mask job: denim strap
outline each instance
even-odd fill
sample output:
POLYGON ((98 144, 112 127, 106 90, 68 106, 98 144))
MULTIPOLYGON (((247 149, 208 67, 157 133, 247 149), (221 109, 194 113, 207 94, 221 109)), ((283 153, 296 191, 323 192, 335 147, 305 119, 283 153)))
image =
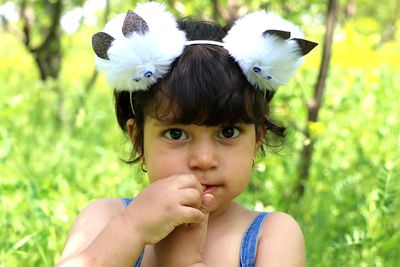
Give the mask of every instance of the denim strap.
POLYGON ((256 255, 259 235, 262 226, 265 219, 270 213, 262 212, 257 215, 243 237, 240 250, 240 267, 253 267, 255 264, 256 255))
POLYGON ((124 203, 125 207, 129 207, 127 206, 132 202, 133 198, 122 198, 122 202, 124 203))
MULTIPOLYGON (((122 198, 122 201, 127 208, 128 206, 131 202, 132 202, 133 198, 122 198)), ((143 250, 137 261, 135 265, 135 267, 140 267, 143 256, 143 250)))

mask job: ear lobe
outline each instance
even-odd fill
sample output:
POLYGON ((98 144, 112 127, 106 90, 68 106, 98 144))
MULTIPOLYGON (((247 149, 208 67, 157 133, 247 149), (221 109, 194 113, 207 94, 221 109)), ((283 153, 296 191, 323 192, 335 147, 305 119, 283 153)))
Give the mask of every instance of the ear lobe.
POLYGON ((318 45, 317 43, 310 41, 302 39, 295 38, 291 39, 291 40, 295 41, 298 45, 300 50, 301 55, 303 56, 307 54, 314 48, 318 45))
POLYGON ((115 39, 110 35, 104 32, 98 32, 92 36, 92 46, 95 53, 98 57, 107 60, 109 60, 107 53, 108 50, 115 39))
POLYGON ((266 130, 264 126, 265 125, 259 125, 257 126, 256 127, 256 145, 255 149, 257 150, 258 149, 262 146, 264 139, 266 130))
POLYGON ((128 134, 129 137, 133 142, 134 138, 136 129, 136 125, 135 120, 131 118, 132 119, 128 119, 126 123, 126 127, 128 134))
POLYGON ((135 32, 137 33, 144 34, 149 31, 148 25, 144 19, 135 13, 133 11, 129 10, 125 18, 122 29, 122 33, 123 33, 125 37, 129 37, 130 34, 135 32))

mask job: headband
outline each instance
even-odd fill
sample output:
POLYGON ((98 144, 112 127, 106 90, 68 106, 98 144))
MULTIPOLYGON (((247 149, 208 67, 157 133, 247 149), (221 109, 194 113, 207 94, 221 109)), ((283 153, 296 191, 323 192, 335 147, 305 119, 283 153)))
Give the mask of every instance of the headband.
POLYGON ((288 82, 302 62, 303 56, 309 53, 317 44, 303 39, 303 34, 297 26, 273 13, 262 11, 258 11, 247 15, 236 21, 221 42, 206 40, 187 40, 184 31, 180 30, 174 17, 168 12, 162 4, 153 2, 138 4, 136 9, 120 15, 107 23, 103 31, 93 35, 92 42, 97 68, 106 72, 106 77, 109 83, 118 91, 129 91, 146 90, 169 71, 172 62, 181 55, 185 47, 191 45, 217 45, 226 49, 239 65, 249 82, 258 89, 264 91, 275 91, 279 86, 288 82))

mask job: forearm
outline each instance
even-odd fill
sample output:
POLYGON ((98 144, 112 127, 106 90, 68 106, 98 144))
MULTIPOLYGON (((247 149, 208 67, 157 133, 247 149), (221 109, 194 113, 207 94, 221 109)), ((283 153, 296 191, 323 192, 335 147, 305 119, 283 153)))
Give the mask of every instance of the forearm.
POLYGON ((57 266, 62 267, 76 266, 80 267, 91 266, 107 266, 111 267, 116 266, 133 266, 143 250, 145 244, 141 237, 127 222, 122 214, 119 214, 112 220, 107 225, 87 247, 78 254, 67 257, 60 262, 57 266))

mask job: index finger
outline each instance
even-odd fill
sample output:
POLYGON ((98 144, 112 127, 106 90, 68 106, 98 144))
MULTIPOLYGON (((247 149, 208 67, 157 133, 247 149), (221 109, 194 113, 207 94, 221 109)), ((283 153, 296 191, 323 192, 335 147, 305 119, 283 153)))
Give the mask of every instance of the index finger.
POLYGON ((178 189, 191 188, 197 189, 198 191, 202 193, 204 189, 200 182, 195 175, 191 174, 178 174, 180 175, 175 175, 172 177, 171 178, 176 182, 178 189))

